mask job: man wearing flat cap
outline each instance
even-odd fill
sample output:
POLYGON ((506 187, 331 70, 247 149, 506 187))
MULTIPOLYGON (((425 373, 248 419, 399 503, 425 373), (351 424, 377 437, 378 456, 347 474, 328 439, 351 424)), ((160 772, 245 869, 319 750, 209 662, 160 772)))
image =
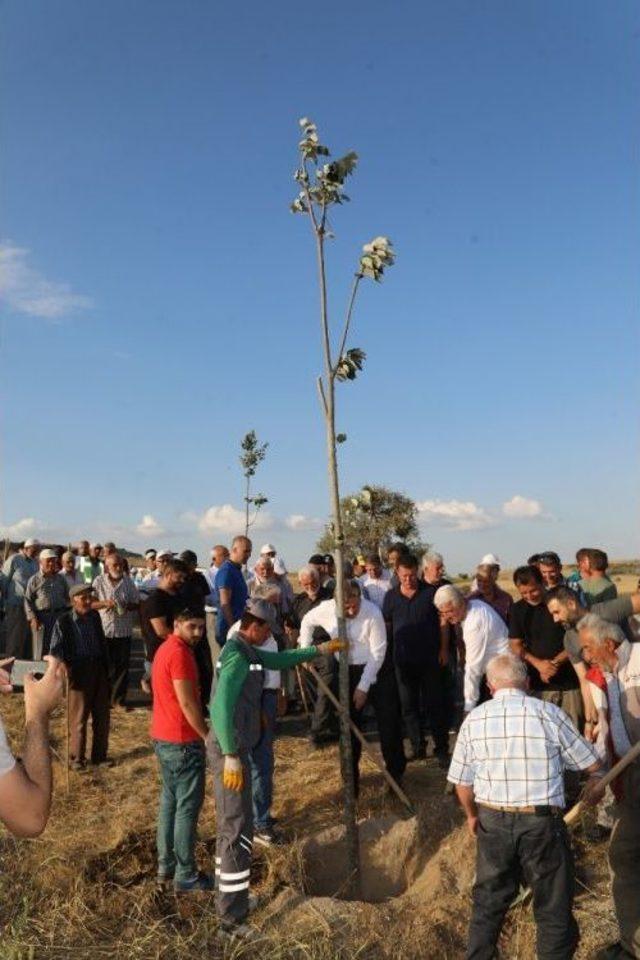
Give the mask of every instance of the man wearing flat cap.
POLYGON ((110 690, 108 676, 108 648, 99 613, 92 609, 93 593, 91 584, 83 584, 72 587, 69 592, 72 609, 59 617, 53 629, 51 644, 51 654, 65 663, 69 677, 68 705, 70 730, 70 756, 72 768, 79 771, 85 769, 86 761, 87 724, 90 717, 92 722, 91 763, 96 765, 107 762, 110 715, 110 690))
POLYGON ((69 587, 66 578, 58 572, 58 553, 52 549, 42 549, 39 555, 39 570, 28 582, 24 597, 25 614, 30 626, 33 644, 33 660, 39 660, 49 653, 50 640, 54 626, 58 619, 69 607, 69 587))
POLYGON ((28 582, 38 571, 38 562, 37 558, 41 545, 37 539, 27 539, 18 552, 9 557, 4 564, 2 571, 6 578, 6 614, 5 621, 6 637, 4 646, 6 655, 21 659, 28 659, 31 654, 32 643, 31 634, 24 607, 24 596, 28 582))

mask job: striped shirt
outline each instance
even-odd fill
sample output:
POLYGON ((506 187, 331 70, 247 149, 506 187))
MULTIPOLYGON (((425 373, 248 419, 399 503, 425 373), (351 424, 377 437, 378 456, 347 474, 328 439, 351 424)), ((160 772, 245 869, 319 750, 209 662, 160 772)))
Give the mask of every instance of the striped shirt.
POLYGON ((563 774, 564 769, 584 770, 599 760, 594 748, 578 734, 572 722, 563 710, 551 703, 526 695, 522 690, 506 688, 496 691, 493 699, 475 708, 464 721, 460 729, 447 778, 453 784, 473 786, 476 802, 520 807, 533 806, 565 806, 563 774))
POLYGON ((130 638, 138 615, 136 611, 130 611, 126 609, 126 605, 139 603, 140 597, 137 589, 131 577, 125 574, 119 580, 113 581, 107 573, 97 576, 92 586, 98 600, 103 601, 114 600, 117 608, 109 609, 103 609, 99 611, 106 638, 130 638))

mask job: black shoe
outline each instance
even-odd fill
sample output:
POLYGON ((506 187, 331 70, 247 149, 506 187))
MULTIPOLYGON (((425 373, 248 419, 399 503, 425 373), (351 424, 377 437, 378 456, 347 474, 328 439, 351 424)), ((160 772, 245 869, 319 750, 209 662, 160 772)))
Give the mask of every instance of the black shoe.
POLYGON ((254 830, 254 843, 265 846, 283 846, 286 842, 283 837, 282 834, 270 827, 262 829, 254 830))
POLYGON ((440 751, 435 753, 434 755, 437 761, 438 767, 442 770, 448 770, 450 763, 450 754, 444 751, 440 751))

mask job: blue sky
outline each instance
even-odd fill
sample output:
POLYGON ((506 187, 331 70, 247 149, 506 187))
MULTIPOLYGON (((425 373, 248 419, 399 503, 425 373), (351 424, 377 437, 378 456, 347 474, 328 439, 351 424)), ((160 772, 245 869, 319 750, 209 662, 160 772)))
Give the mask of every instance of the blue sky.
POLYGON ((369 354, 364 375, 340 390, 343 492, 382 482, 418 500, 424 536, 444 551, 451 571, 467 569, 489 549, 510 565, 537 549, 558 548, 568 558, 580 545, 603 545, 614 557, 637 555, 637 451, 640 12, 631 1, 356 2, 328 8, 290 2, 223 4, 203 0, 9 1, 3 4, 2 99, 3 104, 1 401, 1 521, 6 530, 67 539, 83 534, 141 547, 151 543, 204 548, 235 533, 243 496, 237 459, 240 437, 252 427, 271 445, 257 482, 271 502, 256 540, 274 540, 291 565, 307 559, 328 506, 323 431, 313 383, 321 362, 313 254, 307 223, 290 215, 299 116, 311 116, 335 154, 357 149, 362 161, 349 190, 353 203, 333 216, 337 238, 330 251, 331 298, 338 320, 361 244, 382 232, 394 240, 398 260, 381 286, 366 285, 358 306, 352 342, 369 354))

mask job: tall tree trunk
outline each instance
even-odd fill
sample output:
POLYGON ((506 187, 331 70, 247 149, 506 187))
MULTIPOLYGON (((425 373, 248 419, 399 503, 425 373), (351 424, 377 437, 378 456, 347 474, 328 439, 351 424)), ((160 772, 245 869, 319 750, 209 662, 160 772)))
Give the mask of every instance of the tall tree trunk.
POLYGON ((248 537, 249 525, 249 509, 250 505, 249 501, 250 483, 250 479, 247 475, 246 481, 245 500, 245 531, 244 533, 245 537, 248 537))

